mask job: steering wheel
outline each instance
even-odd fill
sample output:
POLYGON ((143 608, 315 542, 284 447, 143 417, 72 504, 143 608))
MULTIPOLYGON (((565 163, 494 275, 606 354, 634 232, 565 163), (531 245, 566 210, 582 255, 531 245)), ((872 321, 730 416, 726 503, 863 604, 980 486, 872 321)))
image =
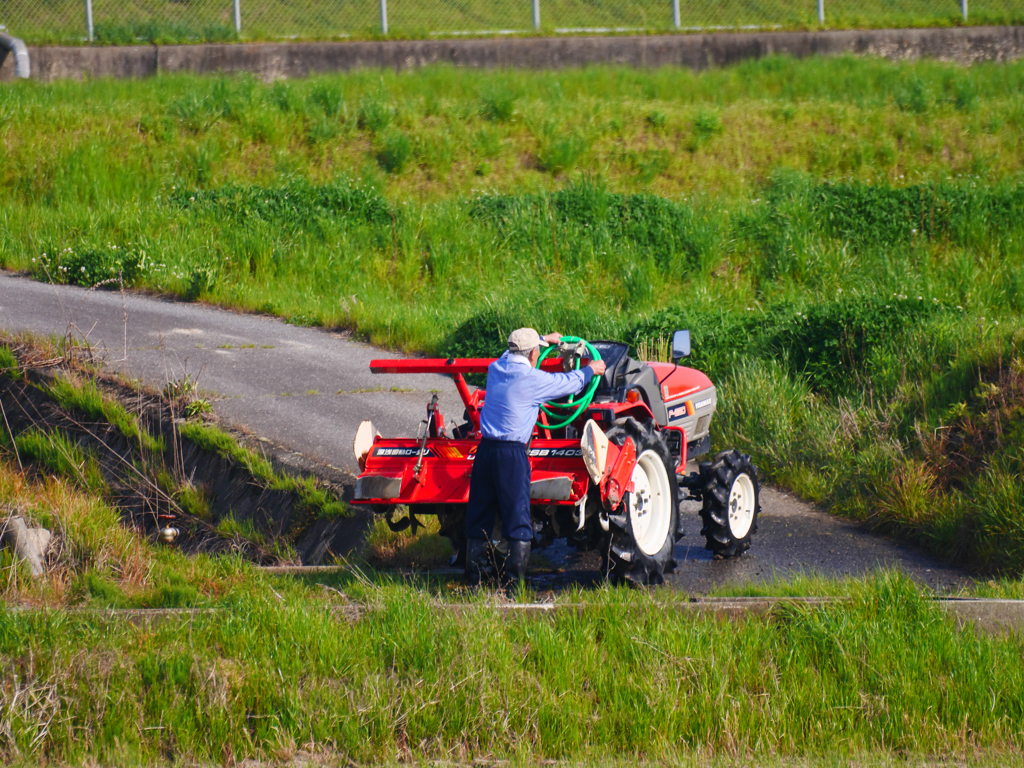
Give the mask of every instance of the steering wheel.
MULTIPOLYGON (((546 429, 557 429, 567 426, 589 407, 600 382, 600 377, 595 375, 591 379, 589 384, 579 396, 570 396, 567 403, 549 402, 541 406, 541 411, 551 420, 564 419, 555 423, 544 424, 539 418, 536 425, 546 429)), ((600 354, 596 348, 586 340, 579 337, 567 336, 562 336, 558 346, 552 345, 547 347, 541 354, 537 363, 537 368, 557 350, 561 353, 568 345, 573 345, 578 348, 582 343, 592 360, 601 360, 600 354)), ((580 369, 580 355, 574 351, 570 358, 575 370, 580 369)))

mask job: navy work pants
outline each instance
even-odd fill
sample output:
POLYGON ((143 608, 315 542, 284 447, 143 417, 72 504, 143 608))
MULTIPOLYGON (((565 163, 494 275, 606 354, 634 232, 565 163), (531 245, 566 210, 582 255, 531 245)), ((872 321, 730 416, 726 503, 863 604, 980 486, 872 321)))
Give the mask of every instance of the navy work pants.
POLYGON ((531 474, 526 445, 522 443, 482 439, 475 456, 470 482, 470 489, 466 517, 466 538, 489 540, 495 524, 495 514, 500 512, 502 521, 502 533, 507 540, 532 541, 533 535, 530 513, 530 492, 531 474))

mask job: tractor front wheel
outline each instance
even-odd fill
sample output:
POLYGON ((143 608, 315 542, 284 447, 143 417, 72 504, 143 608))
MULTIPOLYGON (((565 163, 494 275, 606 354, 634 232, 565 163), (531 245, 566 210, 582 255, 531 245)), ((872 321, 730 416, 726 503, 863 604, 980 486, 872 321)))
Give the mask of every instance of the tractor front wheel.
POLYGON ((700 470, 703 504, 701 514, 703 525, 701 532, 706 538, 706 549, 712 551, 716 559, 738 556, 750 548, 752 536, 758 529, 759 499, 759 487, 756 469, 749 456, 734 450, 718 453, 712 462, 701 464, 700 470))
POLYGON ((627 582, 644 585, 663 583, 665 574, 675 567, 673 555, 675 534, 678 524, 678 492, 673 460, 666 441, 653 422, 641 423, 631 417, 616 422, 606 434, 610 442, 622 446, 626 440, 632 440, 638 457, 631 479, 633 490, 625 495, 620 506, 608 514, 608 532, 604 547, 604 576, 614 582, 627 582))

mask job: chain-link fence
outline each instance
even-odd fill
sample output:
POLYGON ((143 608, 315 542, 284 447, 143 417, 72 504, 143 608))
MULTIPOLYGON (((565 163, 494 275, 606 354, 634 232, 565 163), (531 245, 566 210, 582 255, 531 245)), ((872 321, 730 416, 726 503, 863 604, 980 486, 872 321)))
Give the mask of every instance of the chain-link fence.
POLYGON ((569 34, 792 28, 849 28, 994 23, 1024 23, 1024 0, 0 0, 0 26, 31 44, 114 44, 211 42, 238 40, 318 40, 393 37, 405 38, 470 35, 569 34))

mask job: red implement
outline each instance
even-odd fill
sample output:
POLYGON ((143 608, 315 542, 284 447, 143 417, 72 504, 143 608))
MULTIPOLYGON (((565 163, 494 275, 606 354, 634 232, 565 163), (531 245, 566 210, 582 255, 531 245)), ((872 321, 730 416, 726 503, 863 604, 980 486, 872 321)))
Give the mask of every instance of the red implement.
MULTIPOLYGON (((479 440, 428 439, 422 447, 420 441, 407 439, 377 440, 366 459, 364 472, 358 477, 355 496, 359 503, 383 504, 467 504, 472 466, 479 440), (420 457, 421 447, 423 451, 422 471, 418 480, 413 469, 420 457)), ((583 464, 578 440, 534 440, 529 450, 532 473, 531 496, 535 503, 576 505, 585 494, 589 485, 589 477, 583 464)))
MULTIPOLYGON (((470 423, 469 431, 458 439, 449 438, 436 429, 430 432, 439 435, 425 440, 409 438, 384 439, 376 436, 372 445, 363 451, 362 472, 357 480, 355 502, 378 505, 467 504, 472 463, 479 441, 479 416, 485 397, 485 390, 470 390, 463 375, 485 373, 495 358, 449 359, 378 359, 371 361, 370 368, 373 373, 438 373, 451 375, 462 400, 470 423)), ((528 450, 532 472, 531 497, 534 503, 549 505, 577 505, 587 494, 591 481, 583 462, 579 439, 551 439, 551 430, 535 430, 528 450)), ((596 412, 581 416, 581 423, 591 417, 606 419, 615 417, 609 412, 615 406, 606 403, 596 412)), ((551 359, 542 363, 542 369, 553 372, 561 371, 561 360, 551 359)), ((630 467, 617 472, 629 477, 630 467)))

